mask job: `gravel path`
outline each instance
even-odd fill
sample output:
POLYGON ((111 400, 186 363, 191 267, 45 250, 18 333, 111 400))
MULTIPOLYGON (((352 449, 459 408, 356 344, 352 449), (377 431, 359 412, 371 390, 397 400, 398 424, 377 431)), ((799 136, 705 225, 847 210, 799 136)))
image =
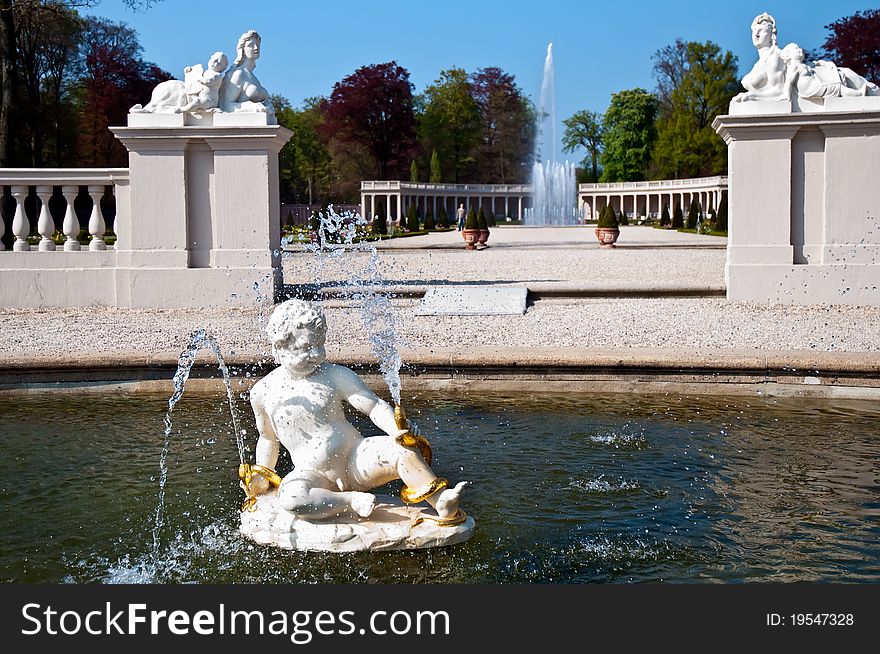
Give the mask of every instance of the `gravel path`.
MULTIPOLYGON (((416 316, 419 300, 396 299, 399 337, 411 348, 457 347, 464 343, 497 349, 523 347, 746 349, 880 352, 880 308, 844 306, 780 306, 728 302, 722 298, 593 298, 538 300, 521 316, 416 316)), ((395 283, 462 282, 466 281, 577 283, 592 279, 619 285, 675 281, 679 283, 723 283, 724 252, 722 239, 676 234, 645 228, 624 228, 619 249, 600 252, 587 230, 574 228, 553 230, 504 228, 493 231, 495 246, 482 252, 466 252, 456 232, 381 243, 380 260, 382 276, 395 283)), ((0 353, 68 355, 123 352, 154 354, 181 351, 191 330, 201 327, 216 335, 227 353, 258 355, 266 352, 259 309, 163 310, 91 308, 83 309, 0 309, 0 353)), ((327 304, 330 354, 349 348, 368 348, 358 309, 341 301, 327 304)), ((367 254, 358 254, 354 260, 345 257, 327 263, 321 273, 324 280, 346 280, 367 262, 367 254)), ((286 283, 301 283, 314 275, 314 258, 304 253, 286 256, 286 283)))

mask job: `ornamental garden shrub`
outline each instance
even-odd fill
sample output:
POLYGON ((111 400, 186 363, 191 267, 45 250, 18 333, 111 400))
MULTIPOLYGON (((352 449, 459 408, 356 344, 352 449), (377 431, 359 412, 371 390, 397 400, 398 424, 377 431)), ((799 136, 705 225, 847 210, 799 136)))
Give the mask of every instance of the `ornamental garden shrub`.
POLYGON ((597 227, 600 228, 613 229, 618 227, 618 221, 614 211, 610 205, 606 205, 600 212, 597 223, 597 227))
POLYGON ((715 230, 722 232, 728 232, 728 214, 727 201, 725 197, 721 202, 719 207, 715 225, 715 230))
POLYGON ((488 230, 489 228, 486 216, 484 212, 481 206, 477 215, 477 219, 478 229, 483 230, 488 230))
POLYGON ((676 205, 673 214, 671 226, 674 229, 680 229, 684 228, 684 218, 682 210, 680 205, 676 205))
POLYGON ((668 206, 664 204, 660 219, 660 226, 665 227, 670 226, 671 221, 668 206))
POLYGON ((691 203, 689 208, 686 225, 686 229, 696 229, 698 221, 700 220, 700 208, 698 203, 695 198, 691 203))
POLYGON ((490 209, 486 215, 487 223, 490 228, 497 226, 496 218, 494 212, 490 209))
POLYGON ((426 213, 423 226, 425 230, 434 230, 436 227, 435 223, 432 209, 428 206, 426 213))
POLYGON ((407 229, 410 231, 418 231, 420 226, 418 212, 416 206, 413 204, 411 204, 407 213, 407 229))
POLYGON ((476 230, 480 229, 476 212, 474 210, 472 206, 466 215, 464 229, 469 229, 476 230))
POLYGON ((621 207, 621 209, 618 220, 619 225, 628 225, 629 223, 627 215, 623 209, 621 207))
POLYGON ((387 219, 383 205, 380 204, 378 209, 374 217, 372 227, 373 234, 378 235, 386 235, 388 231, 387 219))
POLYGON ((438 219, 437 224, 438 228, 445 229, 449 227, 448 215, 444 205, 441 204, 440 208, 438 212, 438 219))

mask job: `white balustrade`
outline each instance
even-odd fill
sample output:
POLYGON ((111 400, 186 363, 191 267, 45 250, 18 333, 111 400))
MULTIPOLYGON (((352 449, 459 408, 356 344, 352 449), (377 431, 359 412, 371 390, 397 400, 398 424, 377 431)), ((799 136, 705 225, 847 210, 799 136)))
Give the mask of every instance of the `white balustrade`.
MULTIPOLYGON (((80 221, 75 209, 75 202, 82 192, 91 198, 92 206, 87 227, 91 237, 88 251, 103 251, 108 249, 106 241, 107 223, 100 203, 107 188, 115 189, 116 181, 128 181, 128 169, 0 169, 0 189, 7 186, 14 201, 12 234, 16 237, 12 249, 17 252, 27 252, 33 249, 42 252, 51 252, 57 250, 55 242, 56 223, 51 211, 50 203, 58 189, 65 202, 62 231, 65 237, 63 252, 77 252, 83 250, 78 240, 80 232, 80 221), (35 217, 40 240, 37 248, 32 248, 28 241, 31 231, 31 220, 35 217), (34 206, 36 213, 29 218, 25 202, 32 187, 38 200, 34 206)), ((5 235, 5 223, 0 223, 0 239, 5 235)), ((0 250, 5 250, 4 246, 0 242, 0 250)))

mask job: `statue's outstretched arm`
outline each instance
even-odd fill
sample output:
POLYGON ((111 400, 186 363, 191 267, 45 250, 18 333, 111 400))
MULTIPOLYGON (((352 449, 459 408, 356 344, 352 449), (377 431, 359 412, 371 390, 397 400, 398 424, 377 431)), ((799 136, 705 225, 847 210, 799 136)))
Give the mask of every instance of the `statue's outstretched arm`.
POLYGON ((338 385, 348 403, 363 414, 368 416, 375 425, 388 435, 397 436, 403 432, 397 428, 394 417, 394 411, 390 404, 378 397, 363 381, 358 375, 351 370, 342 366, 335 366, 334 371, 338 385))

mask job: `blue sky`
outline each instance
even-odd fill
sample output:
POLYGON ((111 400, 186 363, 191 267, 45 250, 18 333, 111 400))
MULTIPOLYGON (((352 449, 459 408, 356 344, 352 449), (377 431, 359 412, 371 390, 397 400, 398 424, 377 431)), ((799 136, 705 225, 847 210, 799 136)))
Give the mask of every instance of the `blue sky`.
MULTIPOLYGON (((825 24, 858 11, 879 6, 874 2, 790 0, 772 2, 720 1, 637 2, 621 0, 611 2, 535 0, 525 3, 508 0, 379 1, 331 0, 305 2, 266 0, 196 2, 192 0, 166 0, 145 11, 133 12, 120 0, 103 0, 88 13, 128 23, 137 30, 147 58, 181 79, 183 66, 204 62, 218 48, 232 57, 238 36, 250 28, 262 35, 262 54, 255 71, 265 87, 288 98, 295 107, 307 97, 330 94, 333 84, 363 65, 395 60, 409 70, 416 92, 421 92, 445 69, 456 65, 469 71, 495 65, 513 75, 527 96, 538 102, 547 43, 554 42, 558 122, 581 109, 604 111, 613 92, 633 87, 654 88, 651 55, 680 36, 686 40, 713 41, 737 55, 742 75, 757 60, 748 29, 754 16, 766 10, 776 18, 781 45, 793 41, 808 49, 818 48, 826 37, 825 24)), ((571 156, 579 160, 583 152, 571 156)))

